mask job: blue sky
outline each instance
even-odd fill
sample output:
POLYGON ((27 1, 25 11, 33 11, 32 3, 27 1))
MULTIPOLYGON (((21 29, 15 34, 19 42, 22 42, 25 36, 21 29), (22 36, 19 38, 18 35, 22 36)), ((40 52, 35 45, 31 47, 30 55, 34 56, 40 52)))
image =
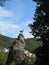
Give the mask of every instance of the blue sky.
POLYGON ((33 36, 29 33, 31 30, 28 26, 29 23, 33 23, 34 20, 32 19, 34 16, 35 11, 36 7, 36 3, 31 0, 12 0, 5 2, 5 5, 4 3, 5 7, 0 7, 0 34, 2 34, 6 36, 14 38, 17 37, 20 32, 20 30, 24 30, 23 34, 25 38, 32 38, 33 36))

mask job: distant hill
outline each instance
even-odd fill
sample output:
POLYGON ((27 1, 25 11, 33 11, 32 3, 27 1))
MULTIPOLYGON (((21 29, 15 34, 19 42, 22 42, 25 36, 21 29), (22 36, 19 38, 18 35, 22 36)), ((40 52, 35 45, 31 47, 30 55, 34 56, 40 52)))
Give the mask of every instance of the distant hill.
POLYGON ((43 42, 36 40, 38 39, 33 38, 29 38, 27 39, 26 40, 26 49, 32 52, 34 50, 43 44, 41 43, 43 42))
POLYGON ((15 39, 5 36, 0 34, 0 46, 4 47, 8 47, 11 46, 14 40, 15 39))
MULTIPOLYGON (((42 42, 35 40, 37 39, 31 38, 27 38, 29 39, 25 39, 26 43, 26 47, 24 47, 30 51, 34 50, 35 49, 42 44, 40 43, 42 42)), ((0 34, 0 46, 2 47, 6 47, 7 48, 11 46, 14 41, 14 39, 12 38, 10 38, 6 36, 0 34)))

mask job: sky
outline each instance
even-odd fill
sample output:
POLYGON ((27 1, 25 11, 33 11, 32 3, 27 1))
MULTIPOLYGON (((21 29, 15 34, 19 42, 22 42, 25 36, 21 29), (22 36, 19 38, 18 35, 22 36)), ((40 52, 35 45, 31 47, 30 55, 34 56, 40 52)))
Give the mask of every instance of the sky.
POLYGON ((33 20, 34 16, 36 7, 36 3, 31 0, 8 0, 10 1, 6 1, 4 4, 4 7, 0 7, 0 34, 13 38, 17 38, 18 34, 19 36, 20 30, 24 30, 23 34, 25 38, 33 38, 33 35, 29 33, 31 30, 29 26, 28 28, 28 24, 32 23, 35 21, 33 20))

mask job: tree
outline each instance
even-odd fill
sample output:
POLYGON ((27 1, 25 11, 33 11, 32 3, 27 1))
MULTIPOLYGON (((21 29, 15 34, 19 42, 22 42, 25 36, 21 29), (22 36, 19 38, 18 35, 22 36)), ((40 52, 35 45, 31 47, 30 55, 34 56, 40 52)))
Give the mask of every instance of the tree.
POLYGON ((42 42, 42 47, 37 48, 35 51, 37 56, 37 61, 36 59, 35 65, 49 65, 49 60, 48 62, 49 58, 49 0, 32 0, 35 1, 37 3, 37 7, 35 13, 34 17, 35 15, 33 24, 29 24, 30 27, 32 31, 32 33, 36 38, 37 36, 41 38, 40 39, 42 42))
POLYGON ((0 0, 0 6, 4 6, 4 2, 8 0, 0 0))

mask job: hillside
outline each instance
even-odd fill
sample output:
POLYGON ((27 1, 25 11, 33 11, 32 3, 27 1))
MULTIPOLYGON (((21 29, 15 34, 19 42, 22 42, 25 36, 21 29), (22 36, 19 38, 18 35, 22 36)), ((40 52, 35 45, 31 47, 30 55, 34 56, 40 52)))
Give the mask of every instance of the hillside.
POLYGON ((32 52, 34 50, 40 46, 42 45, 41 42, 42 41, 37 41, 37 39, 31 38, 27 39, 26 40, 26 49, 27 49, 32 52))
POLYGON ((11 46, 12 42, 13 44, 14 39, 10 38, 0 34, 0 46, 3 47, 7 47, 11 46))
MULTIPOLYGON (((30 51, 34 50, 36 48, 40 45, 41 45, 41 42, 36 40, 37 39, 32 38, 34 39, 30 38, 25 40, 26 42, 26 47, 24 47, 30 51)), ((7 37, 3 35, 0 35, 0 46, 5 47, 10 47, 12 44, 14 40, 14 39, 7 37)))

